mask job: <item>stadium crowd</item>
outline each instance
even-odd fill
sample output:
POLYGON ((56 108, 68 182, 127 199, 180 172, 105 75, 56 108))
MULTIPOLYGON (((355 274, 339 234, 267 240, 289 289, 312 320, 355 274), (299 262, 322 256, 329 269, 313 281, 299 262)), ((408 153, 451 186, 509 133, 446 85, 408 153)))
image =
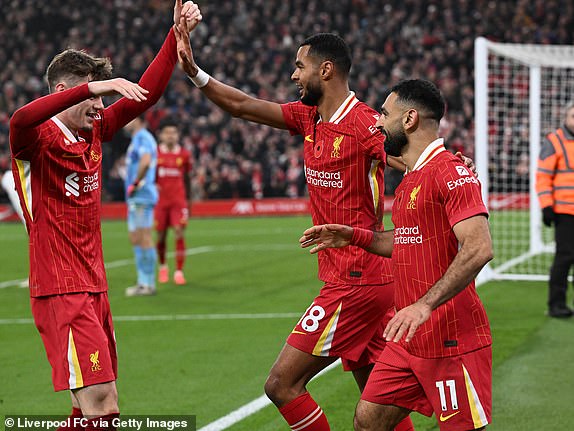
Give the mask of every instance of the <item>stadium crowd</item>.
MULTIPOLYGON (((354 61, 350 82, 358 97, 379 110, 388 88, 404 77, 423 77, 437 83, 448 103, 448 111, 442 126, 449 148, 473 155, 473 54, 475 37, 482 35, 499 42, 558 44, 573 44, 574 4, 569 0, 523 0, 498 2, 493 0, 343 0, 332 2, 313 0, 222 0, 217 2, 199 1, 205 21, 191 36, 196 58, 203 70, 223 81, 262 98, 283 102, 298 99, 296 88, 290 80, 298 45, 306 36, 319 32, 337 32, 351 45, 354 61)), ((158 49, 172 21, 172 2, 165 0, 95 0, 88 2, 61 0, 40 3, 29 0, 0 2, 0 62, 3 66, 0 70, 0 170, 9 170, 8 120, 17 108, 47 92, 46 84, 36 77, 44 75, 48 60, 65 47, 85 49, 93 54, 109 56, 114 63, 114 75, 137 80, 158 49)), ((162 117, 173 114, 180 122, 184 145, 193 154, 192 200, 244 197, 301 196, 306 194, 302 157, 302 139, 277 130, 233 119, 211 103, 188 82, 184 74, 178 68, 162 100, 145 116, 151 130, 156 129, 162 117)), ((124 154, 130 139, 125 134, 104 148, 104 199, 123 200, 124 154)), ((393 190, 399 180, 391 175, 386 186, 393 190)))

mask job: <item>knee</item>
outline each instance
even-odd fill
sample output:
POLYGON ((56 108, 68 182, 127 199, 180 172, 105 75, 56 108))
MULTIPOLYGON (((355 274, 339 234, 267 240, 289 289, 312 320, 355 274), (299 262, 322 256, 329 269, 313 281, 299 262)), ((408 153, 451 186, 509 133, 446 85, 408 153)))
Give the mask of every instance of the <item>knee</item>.
POLYGON ((394 427, 390 426, 390 424, 373 409, 360 400, 355 411, 354 422, 354 431, 391 431, 394 427))
POLYGON ((101 416, 119 412, 118 399, 118 394, 114 382, 104 384, 100 384, 83 388, 79 390, 75 393, 80 405, 83 414, 88 417, 92 416, 101 416))
POLYGON ((272 370, 269 375, 265 383, 264 388, 265 393, 267 396, 276 406, 280 407, 291 401, 304 392, 304 387, 302 391, 299 390, 289 383, 289 381, 277 373, 272 370))
POLYGON ((369 427, 369 423, 368 418, 364 411, 364 410, 359 408, 359 404, 355 412, 354 421, 354 430, 357 431, 365 431, 370 429, 369 427))
POLYGON ((95 400, 95 405, 97 409, 101 411, 101 415, 106 415, 119 412, 118 398, 118 394, 115 385, 110 385, 106 390, 99 392, 95 400))
POLYGON ((281 396, 283 389, 281 378, 276 374, 271 371, 267 378, 267 379, 264 385, 264 391, 267 396, 272 402, 276 404, 281 403, 281 396))

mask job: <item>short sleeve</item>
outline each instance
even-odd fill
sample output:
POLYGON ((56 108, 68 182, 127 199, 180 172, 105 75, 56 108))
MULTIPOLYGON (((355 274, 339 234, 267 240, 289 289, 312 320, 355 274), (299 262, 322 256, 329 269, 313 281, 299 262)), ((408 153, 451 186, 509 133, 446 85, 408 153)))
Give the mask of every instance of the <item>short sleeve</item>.
POLYGON ((281 104, 281 107, 285 123, 291 135, 305 135, 305 127, 311 120, 312 122, 315 115, 315 108, 307 106, 299 101, 281 104))
POLYGON ((488 218, 488 212, 482 199, 480 182, 468 168, 461 163, 451 160, 441 164, 440 168, 434 174, 434 179, 438 187, 440 197, 444 205, 447 216, 451 227, 461 221, 477 215, 484 215, 488 218))

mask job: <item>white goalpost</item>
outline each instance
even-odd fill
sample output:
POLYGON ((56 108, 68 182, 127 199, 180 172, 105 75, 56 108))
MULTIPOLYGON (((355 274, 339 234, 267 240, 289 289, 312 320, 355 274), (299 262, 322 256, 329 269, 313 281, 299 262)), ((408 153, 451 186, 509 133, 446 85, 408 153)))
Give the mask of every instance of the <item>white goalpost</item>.
POLYGON ((564 108, 569 101, 574 100, 574 46, 495 43, 479 36, 475 41, 475 160, 480 180, 483 185, 483 197, 488 206, 495 252, 495 258, 481 273, 477 281, 482 282, 492 279, 531 280, 547 280, 554 251, 553 231, 543 226, 535 188, 536 169, 540 145, 546 134, 555 130, 563 124, 564 108))

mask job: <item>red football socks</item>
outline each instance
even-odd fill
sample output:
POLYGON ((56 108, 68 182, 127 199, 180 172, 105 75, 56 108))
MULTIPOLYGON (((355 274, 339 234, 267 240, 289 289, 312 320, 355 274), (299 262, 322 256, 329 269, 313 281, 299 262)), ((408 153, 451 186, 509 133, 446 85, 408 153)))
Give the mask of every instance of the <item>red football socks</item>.
POLYGON ((415 429, 410 417, 407 417, 399 423, 394 429, 394 431, 415 431, 415 429))
POLYGON ((185 257, 185 240, 186 239, 182 238, 176 240, 176 270, 182 270, 183 268, 185 257))
POLYGON ((331 431, 326 417, 322 410, 312 398, 308 392, 301 395, 279 409, 279 411, 283 416, 293 431, 331 431))
POLYGON ((164 241, 158 241, 157 246, 157 252, 160 264, 163 265, 165 264, 166 256, 166 242, 164 241))
POLYGON ((84 429, 81 425, 79 419, 83 418, 82 410, 73 406, 72 412, 68 419, 67 426, 62 426, 58 427, 56 431, 84 431, 84 429))

